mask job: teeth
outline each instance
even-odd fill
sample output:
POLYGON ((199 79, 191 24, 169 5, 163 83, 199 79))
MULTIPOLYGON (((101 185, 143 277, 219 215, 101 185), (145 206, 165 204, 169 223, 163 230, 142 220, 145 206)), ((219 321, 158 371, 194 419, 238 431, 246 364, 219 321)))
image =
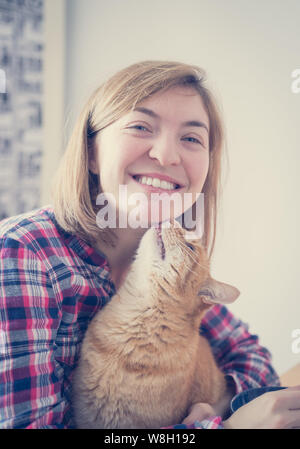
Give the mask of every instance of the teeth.
POLYGON ((152 180, 152 185, 155 187, 160 187, 161 185, 161 181, 159 179, 155 178, 152 180))
POLYGON ((176 188, 176 184, 168 182, 164 180, 161 180, 157 178, 153 178, 144 176, 137 176, 137 180, 142 184, 151 185, 155 187, 157 187, 168 190, 173 190, 176 188))

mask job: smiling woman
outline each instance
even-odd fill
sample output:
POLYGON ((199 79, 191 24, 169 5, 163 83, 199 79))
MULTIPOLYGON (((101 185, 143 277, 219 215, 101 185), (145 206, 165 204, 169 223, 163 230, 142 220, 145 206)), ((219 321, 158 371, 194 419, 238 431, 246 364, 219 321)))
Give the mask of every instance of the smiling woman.
MULTIPOLYGON (((128 184, 129 176, 142 175, 163 179, 161 176, 169 176, 170 181, 183 186, 182 193, 189 190, 187 183, 191 182, 191 188, 205 194, 205 230, 204 243, 212 252, 215 239, 216 220, 223 141, 223 125, 216 101, 205 83, 205 72, 202 68, 175 62, 146 61, 132 65, 117 73, 94 92, 82 113, 76 125, 68 147, 54 183, 53 199, 57 219, 64 229, 79 233, 92 244, 101 240, 115 247, 117 239, 116 231, 109 229, 102 230, 97 226, 95 217, 99 209, 96 204, 96 197, 101 191, 113 193, 118 199, 117 188, 119 183, 128 184), (72 177, 66 175, 71 164, 74 168, 72 177), (201 178, 196 181, 202 171, 201 178)), ((130 183, 132 189, 136 188, 135 184, 130 183)))
MULTIPOLYGON (((81 344, 90 322, 113 297, 123 284, 147 228, 116 227, 103 229, 97 225, 97 215, 104 205, 97 203, 98 194, 114 198, 117 214, 123 209, 118 188, 128 188, 128 215, 132 206, 129 199, 134 195, 144 195, 151 206, 154 194, 175 195, 182 199, 186 195, 204 194, 204 232, 201 242, 209 262, 214 247, 224 138, 223 125, 214 96, 206 85, 205 73, 201 68, 177 62, 159 61, 144 61, 123 69, 105 82, 93 93, 79 117, 53 184, 53 204, 1 221, 0 228, 0 335, 5 335, 4 344, 0 345, 0 428, 70 428, 75 426, 71 405, 73 373, 78 361, 81 344)), ((270 353, 259 344, 257 337, 250 334, 246 325, 232 315, 225 306, 219 304, 212 307, 202 319, 200 332, 208 342, 218 368, 223 372, 226 385, 222 398, 215 404, 194 404, 190 410, 186 410, 184 423, 190 427, 219 428, 252 422, 243 406, 227 420, 230 401, 235 394, 248 388, 279 384, 278 378, 272 367, 270 353)), ((179 212, 174 209, 164 218, 172 220, 190 213, 184 205, 179 212)), ((259 416, 262 409, 255 399, 251 405, 250 416, 259 416)), ((169 378, 164 374, 165 394, 170 395, 179 393, 170 389, 169 378)), ((281 411, 289 407, 289 389, 285 389, 281 411)), ((147 281, 142 258, 138 273, 147 281)), ((272 419, 272 406, 263 408, 272 419)), ((107 342, 113 344, 115 335, 111 334, 107 342)), ((270 393, 269 402, 278 398, 270 393)), ((151 217, 146 226, 151 227, 153 222, 151 217)), ((144 297, 141 289, 139 304, 144 297)), ((181 358, 181 347, 176 348, 181 358)), ((194 259, 192 247, 187 244, 194 259)), ((182 287, 180 297, 186 294, 182 287)))
MULTIPOLYGON (((100 191, 112 194, 116 202, 117 210, 126 208, 126 213, 130 213, 134 206, 132 199, 136 193, 142 193, 147 196, 146 207, 144 202, 140 210, 141 222, 146 223, 149 217, 148 226, 174 217, 173 213, 180 216, 185 212, 184 207, 187 203, 184 198, 188 193, 195 198, 201 192, 208 172, 209 158, 209 150, 208 135, 209 121, 200 96, 191 87, 176 86, 162 92, 158 92, 140 103, 141 107, 134 109, 97 134, 95 138, 89 163, 91 172, 99 176, 100 191), (154 206, 157 202, 156 194, 172 195, 176 191, 177 202, 172 211, 171 216, 167 216, 162 209, 157 215, 153 215, 154 206), (120 204, 119 191, 119 185, 126 186, 129 200, 127 204, 120 204), (194 124, 203 123, 199 128, 194 124)), ((124 250, 120 248, 119 255, 116 248, 114 253, 118 260, 124 250)), ((137 232, 129 227, 126 233, 137 232)), ((106 248, 100 248, 106 252, 106 248)))

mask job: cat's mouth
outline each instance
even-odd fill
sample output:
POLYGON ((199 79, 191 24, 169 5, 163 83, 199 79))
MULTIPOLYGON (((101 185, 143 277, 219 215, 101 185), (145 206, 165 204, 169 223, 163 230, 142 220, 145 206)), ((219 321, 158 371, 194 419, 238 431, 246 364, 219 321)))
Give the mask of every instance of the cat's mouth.
POLYGON ((160 251, 160 254, 163 261, 165 257, 165 248, 162 237, 162 229, 160 224, 156 229, 157 233, 157 239, 158 247, 160 251))

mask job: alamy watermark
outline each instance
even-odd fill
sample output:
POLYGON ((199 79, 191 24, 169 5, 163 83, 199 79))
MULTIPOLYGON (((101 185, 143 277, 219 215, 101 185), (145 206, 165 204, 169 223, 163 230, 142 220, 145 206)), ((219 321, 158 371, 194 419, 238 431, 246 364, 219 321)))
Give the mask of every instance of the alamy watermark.
POLYGON ((2 93, 6 93, 6 74, 4 70, 2 69, 0 69, 0 94, 2 93))
POLYGON ((293 339, 291 347, 293 353, 295 354, 299 354, 300 352, 300 329, 294 329, 292 332, 292 339, 293 339))
POLYGON ((133 229, 140 228, 146 228, 150 226, 155 226, 170 227, 170 216, 172 216, 177 220, 173 224, 183 227, 187 230, 186 239, 199 239, 203 236, 204 230, 204 193, 193 193, 189 192, 182 194, 175 192, 171 194, 166 192, 146 194, 142 192, 136 192, 128 195, 127 190, 127 185, 120 185, 117 200, 114 194, 110 193, 101 193, 97 196, 96 205, 101 206, 96 218, 97 225, 101 228, 108 228, 112 229, 129 227, 133 229))
POLYGON ((291 89, 292 93, 300 93, 300 69, 296 69, 292 71, 291 76, 293 79, 293 80, 291 84, 291 89))

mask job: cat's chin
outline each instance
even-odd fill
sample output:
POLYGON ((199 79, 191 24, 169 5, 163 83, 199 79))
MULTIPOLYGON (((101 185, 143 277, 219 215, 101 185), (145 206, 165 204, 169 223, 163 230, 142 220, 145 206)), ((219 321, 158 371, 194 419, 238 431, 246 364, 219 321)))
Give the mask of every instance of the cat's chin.
POLYGON ((166 253, 169 248, 170 250, 170 238, 172 242, 171 247, 174 243, 173 239, 180 236, 180 240, 183 240, 183 228, 174 220, 168 220, 162 223, 155 227, 156 230, 157 242, 161 257, 161 261, 166 259, 166 253))
POLYGON ((162 231, 161 226, 160 226, 156 228, 157 238, 157 242, 158 248, 160 252, 161 258, 163 261, 165 258, 165 248, 162 237, 162 231))
POLYGON ((141 240, 139 247, 137 251, 136 260, 143 260, 142 265, 137 265, 143 267, 143 272, 148 271, 147 267, 151 267, 151 271, 154 267, 161 269, 165 258, 165 245, 164 247, 161 231, 157 226, 153 226, 147 230, 141 240))

